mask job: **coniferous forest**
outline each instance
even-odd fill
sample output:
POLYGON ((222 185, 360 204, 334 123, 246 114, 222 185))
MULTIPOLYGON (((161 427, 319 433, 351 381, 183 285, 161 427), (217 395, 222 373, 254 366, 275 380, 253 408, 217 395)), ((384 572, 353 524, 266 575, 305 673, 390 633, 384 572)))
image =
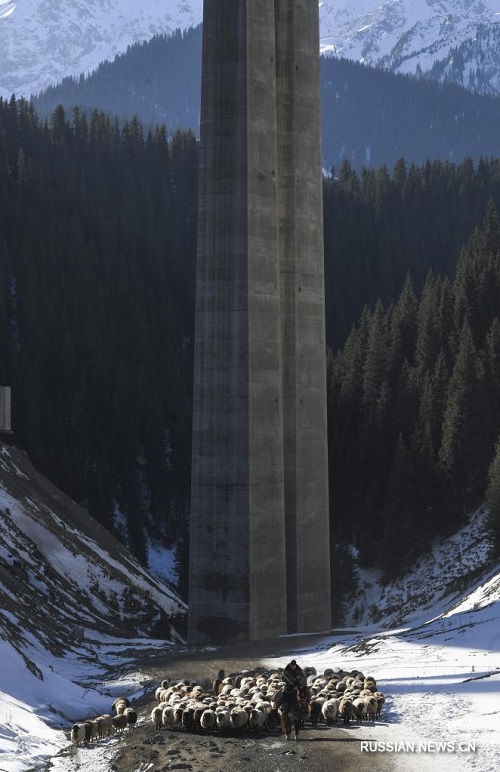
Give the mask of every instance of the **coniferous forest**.
MULTIPOLYGON (((443 84, 431 80, 395 74, 334 57, 321 56, 322 148, 325 169, 338 168, 346 159, 359 173, 364 165, 376 168, 384 164, 391 168, 402 156, 408 163, 423 164, 431 157, 460 163, 467 156, 477 162, 481 155, 497 154, 500 117, 500 98, 475 94, 451 83, 443 84)), ((136 44, 110 62, 104 62, 92 73, 75 78, 66 78, 59 84, 34 97, 33 102, 40 115, 49 116, 60 103, 70 110, 77 104, 83 112, 89 112, 96 107, 124 119, 136 113, 146 127, 165 122, 170 130, 190 128, 198 136, 201 93, 201 26, 182 32, 178 30, 170 36, 155 36, 149 41, 136 44)))
POLYGON ((145 562, 144 529, 176 539, 186 528, 190 457, 191 342, 193 321, 196 220, 197 150, 193 134, 177 133, 168 143, 164 127, 144 135, 138 120, 132 120, 119 129, 104 113, 94 112, 89 120, 75 111, 70 121, 60 107, 43 126, 28 103, 0 102, 0 382, 12 385, 13 421, 16 441, 26 449, 37 468, 110 528, 116 508, 121 514, 117 524, 135 554, 145 562))
MULTIPOLYGON (((100 111, 67 113, 59 106, 46 121, 39 119, 29 102, 0 100, 0 383, 12 385, 14 442, 26 449, 38 469, 122 538, 145 563, 147 534, 177 545, 180 592, 186 592, 186 547, 189 506, 191 389, 196 235, 197 147, 193 133, 178 131, 170 137, 165 127, 144 128, 137 118, 119 124, 100 111)), ((418 167, 399 160, 394 167, 357 172, 346 162, 324 184, 324 200, 331 511, 334 585, 349 588, 356 552, 361 566, 382 567, 387 578, 401 572, 434 535, 450 533, 485 496, 500 500, 500 449, 496 454, 500 418, 500 160, 485 158, 477 163, 430 161, 418 167)))

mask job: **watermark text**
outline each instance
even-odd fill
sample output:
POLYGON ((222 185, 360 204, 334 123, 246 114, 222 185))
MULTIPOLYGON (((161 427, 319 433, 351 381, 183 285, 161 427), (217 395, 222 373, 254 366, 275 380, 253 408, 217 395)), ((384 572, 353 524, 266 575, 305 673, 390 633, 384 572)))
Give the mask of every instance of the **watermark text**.
POLYGON ((395 741, 360 741, 361 748, 361 752, 382 753, 476 753, 476 741, 395 741))

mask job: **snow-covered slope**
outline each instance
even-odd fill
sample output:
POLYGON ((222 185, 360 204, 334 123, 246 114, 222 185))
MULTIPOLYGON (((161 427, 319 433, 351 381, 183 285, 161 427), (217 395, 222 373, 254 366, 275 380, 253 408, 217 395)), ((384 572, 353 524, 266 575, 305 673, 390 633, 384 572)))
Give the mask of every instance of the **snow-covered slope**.
POLYGON ((382 623, 390 627, 417 622, 423 618, 428 619, 440 613, 445 606, 455 612, 458 604, 472 608, 487 605, 492 595, 500 600, 500 576, 493 565, 488 572, 490 549, 490 542, 486 535, 488 511, 484 507, 473 514, 467 523, 450 539, 435 539, 431 549, 420 557, 414 565, 408 566, 408 571, 403 577, 385 584, 381 580, 381 572, 373 570, 359 570, 358 591, 354 600, 349 603, 346 609, 345 621, 346 625, 369 625, 382 623), (481 591, 485 596, 480 598, 481 591))
MULTIPOLYGON (((491 37, 486 33, 493 27, 499 28, 500 7, 495 0, 365 0, 320 0, 321 47, 323 51, 398 72, 428 72, 438 63, 432 75, 438 78, 453 77, 464 85, 484 91, 500 92, 500 54, 497 35, 491 37), (458 78, 452 51, 460 48, 458 78)), ((99 63, 125 51, 130 44, 149 39, 155 35, 201 24, 204 0, 41 0, 0 0, 0 96, 29 96, 61 81, 63 77, 93 71, 99 63)))
POLYGON ((381 3, 377 0, 341 0, 337 3, 327 0, 321 3, 321 50, 376 67, 388 69, 395 72, 412 74, 430 72, 437 61, 440 66, 432 73, 438 80, 453 75, 453 58, 457 59, 457 48, 461 53, 461 76, 452 79, 467 87, 476 87, 475 76, 471 81, 470 76, 479 67, 482 73, 483 88, 477 89, 487 93, 500 93, 500 58, 499 41, 500 6, 496 0, 387 0, 381 3), (497 33, 490 38, 488 32, 492 27, 497 33))
POLYGON ((0 96, 7 98, 14 92, 18 96, 28 96, 60 81, 63 77, 92 71, 101 61, 112 59, 133 43, 149 39, 157 34, 173 32, 176 28, 185 29, 201 23, 203 0, 90 0, 0 0, 0 96))
POLYGON ((106 713, 115 694, 137 688, 133 674, 125 685, 119 678, 111 684, 109 674, 124 669, 139 647, 142 654, 163 651, 183 641, 174 627, 185 617, 185 606, 172 590, 147 573, 113 536, 106 531, 81 508, 36 471, 24 452, 0 443, 0 770, 39 769, 38 761, 67 743, 64 733, 51 727, 67 726, 75 712, 83 716, 91 708, 106 713), (86 684, 81 685, 82 673, 86 684))
POLYGON ((415 72, 416 60, 420 61, 423 68, 445 53, 459 42, 474 35, 474 28, 480 23, 492 23, 500 21, 500 8, 496 0, 387 0, 381 3, 377 0, 342 0, 338 3, 328 1, 321 3, 321 44, 324 51, 329 49, 342 56, 376 66, 400 66, 403 61, 409 62, 406 69, 415 72))
POLYGON ((29 669, 38 670, 30 653, 31 647, 48 649, 56 656, 64 656, 76 646, 86 650, 95 634, 130 638, 139 636, 181 640, 174 627, 185 614, 185 606, 173 591, 148 574, 125 548, 84 510, 67 497, 34 469, 24 453, 0 443, 0 609, 0 636, 10 641, 29 669))

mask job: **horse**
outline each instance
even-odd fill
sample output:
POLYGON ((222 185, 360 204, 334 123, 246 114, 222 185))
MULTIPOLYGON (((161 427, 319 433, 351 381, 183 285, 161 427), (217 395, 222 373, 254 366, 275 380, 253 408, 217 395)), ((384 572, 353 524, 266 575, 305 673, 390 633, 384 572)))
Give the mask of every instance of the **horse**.
POLYGON ((310 719, 311 715, 311 697, 309 689, 306 687, 299 687, 298 694, 299 709, 301 718, 300 723, 300 727, 304 729, 305 721, 310 719))
POLYGON ((300 729, 303 724, 306 717, 309 713, 309 705, 307 699, 307 694, 302 690, 296 689, 292 691, 283 691, 280 697, 278 708, 278 713, 280 717, 282 730, 285 735, 287 740, 290 740, 292 729, 294 733, 294 740, 297 741, 300 729))

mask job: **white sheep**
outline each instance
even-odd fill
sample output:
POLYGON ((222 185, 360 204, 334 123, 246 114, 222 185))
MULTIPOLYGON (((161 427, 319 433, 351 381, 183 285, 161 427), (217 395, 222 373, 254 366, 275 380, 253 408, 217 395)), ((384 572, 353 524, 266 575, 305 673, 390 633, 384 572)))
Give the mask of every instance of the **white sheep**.
POLYGON ((112 710, 114 710, 117 715, 122 714, 126 708, 130 706, 130 702, 127 698, 119 697, 115 699, 112 705, 112 710))
POLYGON ((214 710, 210 708, 205 709, 200 718, 200 724, 202 729, 208 734, 213 731, 216 727, 217 722, 216 719, 216 714, 214 710))
POLYGON ((357 718, 358 723, 360 723, 366 715, 367 711, 367 705, 366 698, 362 696, 357 696, 353 701, 353 706, 355 714, 357 718))
POLYGON ((383 693, 379 691, 375 691, 373 695, 377 700, 378 704, 378 707, 377 716, 380 716, 381 711, 385 704, 385 697, 383 693))
POLYGON ((366 713, 368 719, 374 722, 378 711, 378 701, 376 697, 373 696, 367 699, 367 706, 366 713))
POLYGON ((185 708, 186 710, 186 705, 181 702, 181 703, 174 707, 173 712, 171 726, 178 729, 182 727, 182 718, 185 708))
POLYGON ((85 730, 85 738, 86 742, 91 742, 98 739, 99 729, 98 724, 96 720, 88 720, 84 722, 85 730))
POLYGON ((217 730, 222 731, 229 730, 231 726, 230 721, 230 713, 228 709, 224 708, 225 709, 220 709, 216 711, 216 720, 217 730))
POLYGON ((74 742, 77 747, 80 743, 85 741, 86 737, 85 725, 82 723, 77 723, 72 726, 71 731, 71 741, 74 742))
POLYGON ((255 705, 259 702, 264 701, 266 698, 264 692, 259 689, 253 693, 251 689, 249 693, 250 701, 253 705, 255 705))
POLYGON ((339 709, 339 714, 343 719, 344 724, 348 724, 353 714, 353 705, 352 700, 348 697, 343 696, 340 702, 339 709))
POLYGON ((248 719, 248 725, 250 729, 257 733, 262 729, 265 723, 267 717, 266 713, 262 710, 257 708, 253 708, 250 712, 248 719))
POLYGON ((265 699, 263 700, 255 703, 254 706, 256 709, 261 710, 265 713, 266 717, 270 713, 272 709, 272 703, 265 699))
POLYGON ((162 708, 159 706, 155 706, 151 712, 151 720, 154 725, 156 730, 160 730, 162 723, 162 708))
POLYGON ((337 716, 339 711, 340 700, 333 697, 324 701, 321 707, 321 713, 328 727, 329 726, 333 725, 336 721, 337 716))
POLYGON ((230 715, 230 724, 232 729, 242 730, 247 727, 248 721, 248 715, 247 711, 243 708, 237 706, 231 710, 230 715))
POLYGON ((181 725, 181 729, 186 732, 190 731, 194 728, 195 724, 194 712, 195 708, 191 705, 184 710, 182 714, 181 725))
POLYGON ((167 702, 171 694, 175 693, 175 690, 171 687, 163 688, 165 687, 159 687, 155 692, 155 698, 160 702, 167 702))
POLYGON ((110 735, 113 731, 113 727, 112 718, 110 714, 104 714, 96 718, 98 724, 99 736, 102 737, 110 735))
POLYGON ((161 718, 161 722, 162 726, 173 726, 174 707, 168 704, 162 709, 161 718))
POLYGON ((190 698, 194 699, 198 699, 199 698, 203 695, 203 691, 202 687, 198 684, 197 684, 187 691, 190 698))

